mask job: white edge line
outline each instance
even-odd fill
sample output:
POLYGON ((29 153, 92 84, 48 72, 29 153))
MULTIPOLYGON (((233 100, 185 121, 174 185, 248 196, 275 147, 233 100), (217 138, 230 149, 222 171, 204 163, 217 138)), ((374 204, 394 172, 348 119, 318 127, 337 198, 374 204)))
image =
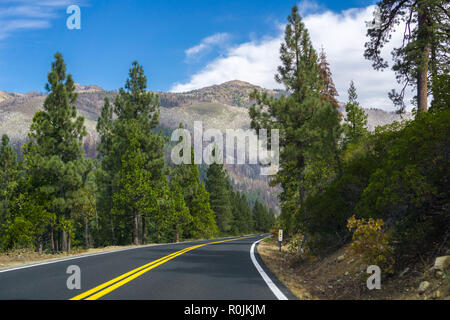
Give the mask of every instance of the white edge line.
POLYGON ((260 239, 252 244, 250 251, 251 260, 262 277, 271 290, 277 298, 279 300, 288 300, 288 299, 280 290, 274 283, 262 268, 258 262, 257 261, 254 252, 255 245, 264 239, 260 239))
MULTIPOLYGON (((114 249, 102 252, 87 254, 83 254, 71 257, 65 258, 57 259, 35 263, 28 264, 20 266, 2 269, 0 271, 2 273, 28 268, 45 265, 62 262, 78 259, 107 254, 113 253, 130 250, 138 249, 155 246, 159 246, 179 244, 183 244, 192 243, 211 240, 217 240, 217 239, 203 239, 199 240, 189 241, 174 243, 152 244, 136 246, 137 247, 118 249, 114 249)), ((232 237, 218 238, 219 239, 218 240, 222 239, 234 238, 232 237)))
POLYGON ((153 246, 164 245, 162 244, 149 244, 151 245, 147 245, 130 248, 118 249, 110 250, 102 252, 95 253, 89 254, 83 254, 76 256, 65 258, 57 259, 49 261, 45 261, 36 263, 33 263, 21 266, 8 268, 0 270, 0 273, 28 268, 44 265, 62 262, 72 260, 85 258, 95 256, 107 254, 124 251, 142 248, 153 246))

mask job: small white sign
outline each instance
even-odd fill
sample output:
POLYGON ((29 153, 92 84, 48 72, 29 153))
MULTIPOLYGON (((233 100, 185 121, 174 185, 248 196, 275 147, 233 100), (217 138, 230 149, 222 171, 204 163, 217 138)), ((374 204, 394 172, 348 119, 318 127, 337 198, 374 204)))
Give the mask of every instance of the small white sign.
POLYGON ((281 229, 279 229, 278 237, 278 241, 280 241, 280 243, 283 239, 283 230, 281 229))

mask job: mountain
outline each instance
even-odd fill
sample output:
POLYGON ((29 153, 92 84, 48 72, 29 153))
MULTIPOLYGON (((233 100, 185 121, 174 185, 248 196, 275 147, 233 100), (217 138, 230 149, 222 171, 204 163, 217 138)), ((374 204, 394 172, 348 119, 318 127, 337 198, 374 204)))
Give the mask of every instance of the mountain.
MULTIPOLYGON (((181 122, 188 128, 192 130, 194 121, 202 121, 204 130, 211 128, 220 129, 223 133, 227 129, 250 129, 250 120, 247 110, 252 104, 248 96, 255 89, 275 97, 284 93, 283 91, 265 89, 246 82, 236 80, 183 93, 156 92, 160 96, 161 106, 160 123, 163 130, 168 133, 177 128, 181 122)), ((7 133, 16 149, 21 152, 20 146, 26 141, 28 130, 35 112, 42 108, 46 94, 31 92, 24 94, 0 91, 0 135, 7 133)), ((118 91, 106 91, 99 86, 75 84, 78 95, 76 106, 79 113, 85 117, 85 123, 88 134, 84 141, 84 148, 87 156, 96 157, 96 144, 99 138, 96 128, 96 121, 101 111, 105 97, 109 97, 113 101, 118 91)), ((253 200, 258 198, 271 207, 278 211, 278 202, 276 197, 280 189, 269 188, 267 178, 259 174, 259 167, 255 165, 225 165, 235 188, 248 194, 249 198, 253 200)), ((366 109, 369 130, 374 130, 375 126, 387 124, 402 119, 399 115, 376 109, 366 109)), ((406 114, 402 118, 412 118, 411 114, 406 114)))
POLYGON ((75 84, 75 91, 79 93, 83 93, 104 91, 103 88, 100 87, 95 85, 83 85, 76 83, 75 84))
POLYGON ((183 93, 169 93, 159 92, 161 104, 166 107, 178 107, 201 103, 218 103, 226 105, 248 108, 252 105, 252 103, 249 98, 249 94, 255 89, 261 92, 264 91, 268 93, 268 95, 277 96, 284 91, 278 90, 270 90, 262 88, 240 80, 234 80, 219 85, 215 85, 192 91, 183 93))

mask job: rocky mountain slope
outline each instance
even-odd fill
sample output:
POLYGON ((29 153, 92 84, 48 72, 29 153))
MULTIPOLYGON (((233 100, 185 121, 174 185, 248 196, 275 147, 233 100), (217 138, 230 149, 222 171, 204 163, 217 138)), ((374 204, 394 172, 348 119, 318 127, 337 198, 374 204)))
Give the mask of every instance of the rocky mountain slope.
MULTIPOLYGON (((253 105, 248 96, 254 89, 267 92, 270 96, 278 96, 284 92, 277 90, 269 90, 241 81, 236 80, 184 93, 175 93, 157 92, 161 102, 161 111, 160 120, 161 126, 167 133, 176 128, 182 122, 188 129, 192 129, 194 121, 202 121, 204 130, 211 128, 220 129, 223 133, 227 129, 247 129, 251 126, 247 108, 253 105)), ((28 130, 35 112, 42 108, 46 95, 35 92, 23 94, 0 91, 0 135, 5 133, 9 135, 16 149, 20 152, 20 146, 26 141, 28 130)), ((96 130, 96 121, 101 111, 105 97, 109 97, 113 101, 117 91, 105 91, 101 87, 93 85, 88 86, 77 84, 78 99, 76 105, 80 114, 84 116, 88 134, 84 142, 84 147, 87 155, 91 157, 95 156, 98 137, 96 130)), ((278 203, 276 199, 277 191, 267 186, 267 178, 260 176, 258 167, 249 165, 226 165, 236 188, 262 200, 274 209, 278 209, 278 203)), ((373 130, 375 126, 387 124, 402 118, 398 115, 375 109, 368 109, 368 129, 373 130)), ((404 118, 409 118, 412 116, 407 114, 404 118)))

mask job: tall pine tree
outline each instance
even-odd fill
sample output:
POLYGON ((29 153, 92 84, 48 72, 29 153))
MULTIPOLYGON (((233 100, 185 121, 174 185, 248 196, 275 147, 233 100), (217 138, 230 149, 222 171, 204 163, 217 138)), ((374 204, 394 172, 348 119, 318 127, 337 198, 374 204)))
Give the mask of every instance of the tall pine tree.
POLYGON ((11 204, 13 197, 16 193, 20 178, 19 164, 17 160, 17 154, 10 144, 9 138, 5 133, 2 137, 0 148, 0 238, 4 233, 5 223, 7 218, 10 213, 11 204))
MULTIPOLYGON (((75 84, 71 75, 66 75, 66 66, 60 53, 56 52, 46 87, 48 95, 44 102, 43 109, 34 115, 29 134, 30 141, 24 145, 24 158, 26 174, 30 189, 35 193, 33 198, 50 213, 55 214, 57 218, 57 229, 62 232, 56 235, 56 246, 65 251, 70 251, 71 233, 74 229, 72 218, 74 211, 74 203, 82 186, 81 174, 84 167, 83 160, 82 140, 86 133, 83 116, 78 116, 74 104, 77 98, 75 90, 75 84)), ((52 228, 51 233, 53 250, 55 249, 54 236, 52 228)))
POLYGON ((367 34, 370 39, 366 44, 365 57, 373 61, 373 67, 378 70, 387 68, 388 64, 381 54, 382 49, 391 39, 393 32, 400 23, 404 23, 402 46, 393 49, 392 54, 395 62, 392 68, 396 73, 398 82, 404 85, 400 93, 393 91, 388 95, 402 112, 405 108, 404 97, 407 86, 416 87, 417 95, 415 99, 419 112, 427 112, 428 108, 427 100, 429 91, 428 85, 430 76, 436 76, 443 73, 449 64, 448 51, 450 29, 448 0, 381 0, 377 5, 374 18, 368 26, 367 34))
POLYGON ((205 186, 201 180, 199 170, 193 160, 194 156, 192 148, 191 150, 191 164, 186 164, 182 163, 178 165, 174 166, 172 180, 180 186, 183 197, 191 217, 188 224, 184 228, 186 236, 192 238, 210 238, 215 236, 219 233, 214 213, 210 205, 210 198, 209 194, 206 190, 205 186))
POLYGON ((290 215, 296 214, 308 194, 305 169, 310 161, 322 161, 323 166, 331 166, 333 171, 340 167, 337 142, 340 137, 340 117, 336 108, 323 97, 324 83, 321 77, 321 71, 317 54, 313 47, 307 30, 298 12, 298 8, 294 6, 288 20, 285 32, 285 37, 280 49, 280 57, 282 64, 278 69, 276 80, 284 85, 290 95, 277 98, 269 97, 265 94, 254 91, 251 96, 257 103, 250 108, 251 127, 258 131, 262 129, 280 129, 280 168, 272 184, 281 184, 283 191, 280 196, 280 202, 282 206, 282 216, 291 221, 290 215))
POLYGON ((225 233, 231 232, 233 217, 232 208, 230 200, 230 195, 228 185, 228 176, 222 164, 212 163, 207 170, 206 189, 210 195, 210 201, 211 209, 214 211, 217 224, 220 232, 225 233))
POLYGON ((327 60, 326 55, 324 48, 322 48, 319 57, 319 70, 321 81, 322 79, 323 86, 321 90, 321 94, 323 99, 337 109, 339 108, 339 104, 336 98, 338 95, 337 89, 335 87, 332 77, 330 66, 327 60))
POLYGON ((153 132, 158 124, 159 110, 159 99, 154 93, 147 91, 147 80, 142 67, 137 62, 133 62, 125 87, 120 89, 114 101, 114 108, 106 99, 98 125, 98 130, 101 136, 100 153, 102 170, 98 177, 101 192, 100 205, 106 220, 110 224, 112 241, 118 243, 127 243, 131 241, 136 245, 146 240, 146 229, 145 224, 146 218, 160 218, 159 201, 167 196, 168 191, 167 180, 163 172, 164 162, 164 140, 161 134, 153 132), (117 119, 112 119, 114 113, 117 119))

